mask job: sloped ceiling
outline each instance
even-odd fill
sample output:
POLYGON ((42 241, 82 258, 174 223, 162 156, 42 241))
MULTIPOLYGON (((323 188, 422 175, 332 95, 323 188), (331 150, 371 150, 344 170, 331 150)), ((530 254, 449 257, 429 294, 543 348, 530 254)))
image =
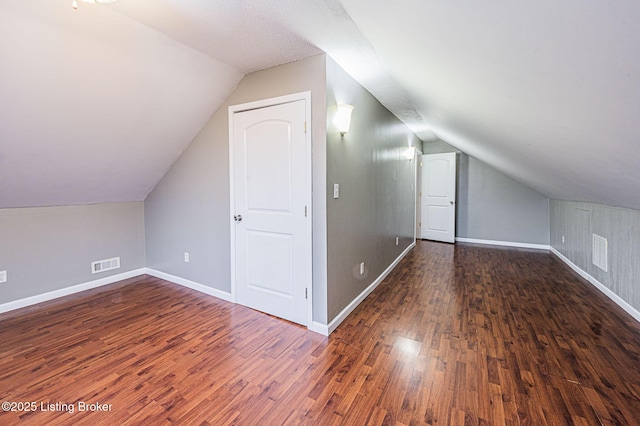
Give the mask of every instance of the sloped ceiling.
POLYGON ((67 0, 17 0, 0 2, 0 207, 142 200, 246 73, 324 52, 329 54, 425 140, 439 138, 552 198, 579 200, 640 209, 640 141, 640 51, 637 47, 640 3, 629 0, 606 2, 572 0, 524 2, 507 1, 353 0, 121 0, 110 6, 81 3, 76 11, 67 0))
POLYGON ((505 0, 472 2, 450 1, 415 1, 377 2, 376 8, 366 0, 343 0, 346 9, 379 55, 392 78, 409 93, 419 114, 438 137, 552 198, 587 201, 640 209, 640 47, 640 3, 630 0, 607 2, 573 0, 518 2, 505 0))
POLYGON ((237 2, 225 2, 225 8, 213 8, 208 1, 164 1, 125 0, 113 5, 90 4, 79 1, 78 10, 71 8, 71 0, 2 0, 0 4, 0 207, 44 206, 143 200, 247 72, 259 68, 272 66, 314 54, 319 50, 285 30, 274 31, 261 16, 253 17, 254 27, 248 29, 241 19, 243 10, 230 7, 237 2), (158 21, 167 27, 165 33, 153 28, 158 21), (242 32, 235 44, 233 31, 242 32), (137 14, 145 18, 145 23, 135 19, 137 14), (175 26, 183 32, 171 31, 175 26))

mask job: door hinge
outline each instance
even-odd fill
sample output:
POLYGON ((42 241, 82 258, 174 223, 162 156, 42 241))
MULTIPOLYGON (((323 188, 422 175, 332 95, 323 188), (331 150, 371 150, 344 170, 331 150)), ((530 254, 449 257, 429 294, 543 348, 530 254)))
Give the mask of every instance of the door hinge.
POLYGON ((307 123, 305 120, 304 125, 304 132, 306 135, 307 131, 307 123))
POLYGON ((307 288, 305 288, 305 299, 309 298, 308 297, 307 288))
POLYGON ((304 209, 304 214, 306 218, 307 216, 307 206, 305 206, 304 209))

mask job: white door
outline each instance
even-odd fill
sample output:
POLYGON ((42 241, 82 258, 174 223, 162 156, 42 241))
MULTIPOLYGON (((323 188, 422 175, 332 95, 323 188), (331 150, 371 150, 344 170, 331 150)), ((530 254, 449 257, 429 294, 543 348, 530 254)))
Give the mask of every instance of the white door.
POLYGON ((426 239, 453 243, 455 239, 455 211, 456 189, 456 153, 422 155, 421 160, 422 181, 421 232, 421 238, 426 239))
POLYGON ((310 208, 309 161, 311 148, 306 139, 306 100, 299 100, 287 103, 234 113, 232 118, 233 132, 233 209, 235 233, 235 287, 237 303, 304 325, 308 323, 307 287, 310 291, 311 246, 310 237, 310 208))

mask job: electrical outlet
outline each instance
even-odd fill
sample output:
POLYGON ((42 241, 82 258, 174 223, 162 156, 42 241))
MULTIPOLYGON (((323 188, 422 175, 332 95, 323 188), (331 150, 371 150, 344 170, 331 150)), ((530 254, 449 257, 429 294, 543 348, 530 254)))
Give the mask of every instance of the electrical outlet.
POLYGON ((0 283, 6 283, 8 280, 7 275, 7 271, 0 271, 0 283))
POLYGON ((189 263, 190 261, 190 256, 188 252, 184 252, 184 261, 185 263, 189 263))
POLYGON ((360 275, 363 275, 365 271, 365 262, 361 262, 360 265, 360 275))
POLYGON ((395 240, 395 245, 398 246, 399 244, 399 237, 396 237, 395 240))
POLYGON ((333 197, 334 199, 338 199, 339 197, 339 184, 335 183, 337 184, 334 184, 334 190, 333 197))

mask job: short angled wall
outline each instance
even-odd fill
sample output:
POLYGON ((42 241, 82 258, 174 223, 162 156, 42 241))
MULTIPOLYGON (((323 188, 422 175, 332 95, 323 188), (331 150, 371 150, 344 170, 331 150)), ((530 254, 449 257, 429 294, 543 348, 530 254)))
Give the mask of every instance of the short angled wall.
POLYGON ((562 200, 551 200, 550 207, 551 228, 550 239, 553 252, 573 269, 604 293, 636 319, 640 322, 640 261, 640 211, 592 203, 562 200), (594 264, 594 234, 606 240, 606 257, 608 266, 602 269, 594 264))

